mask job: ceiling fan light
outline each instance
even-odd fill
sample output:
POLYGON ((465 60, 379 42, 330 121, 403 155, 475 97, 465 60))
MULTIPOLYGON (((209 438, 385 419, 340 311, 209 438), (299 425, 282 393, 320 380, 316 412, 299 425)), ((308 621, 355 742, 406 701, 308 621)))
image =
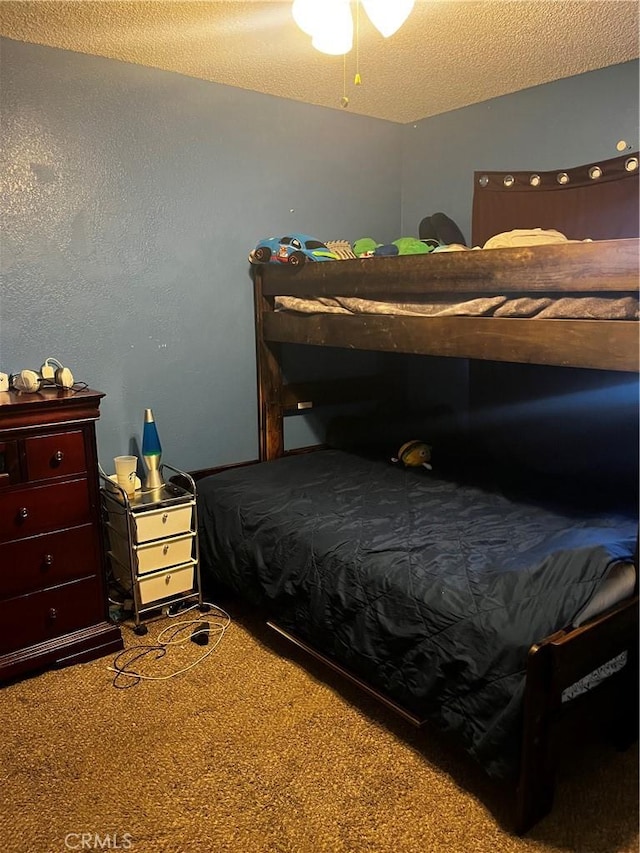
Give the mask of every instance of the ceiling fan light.
POLYGON ((413 9, 414 4, 414 0, 362 0, 362 4, 371 22, 384 37, 389 37, 395 33, 404 23, 413 9))
POLYGON ((322 14, 318 16, 312 38, 312 46, 319 51, 331 55, 342 55, 347 53, 352 49, 354 28, 350 7, 348 0, 326 0, 322 5, 322 14))
POLYGON ((292 10, 292 16, 295 22, 300 29, 309 36, 313 36, 320 13, 319 10, 319 4, 314 0, 293 0, 292 10))

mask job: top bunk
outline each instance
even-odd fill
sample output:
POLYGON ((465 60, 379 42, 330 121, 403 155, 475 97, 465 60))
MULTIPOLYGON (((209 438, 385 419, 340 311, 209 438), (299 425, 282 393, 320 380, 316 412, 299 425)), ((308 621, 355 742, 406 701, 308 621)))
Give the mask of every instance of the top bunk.
POLYGON ((559 173, 474 173, 473 240, 478 245, 510 229, 555 229, 568 239, 562 242, 311 263, 296 267, 269 263, 255 267, 257 340, 267 343, 288 343, 623 371, 638 371, 638 293, 640 242, 638 238, 638 158, 626 156, 599 164, 599 177, 594 178, 594 164, 559 173))

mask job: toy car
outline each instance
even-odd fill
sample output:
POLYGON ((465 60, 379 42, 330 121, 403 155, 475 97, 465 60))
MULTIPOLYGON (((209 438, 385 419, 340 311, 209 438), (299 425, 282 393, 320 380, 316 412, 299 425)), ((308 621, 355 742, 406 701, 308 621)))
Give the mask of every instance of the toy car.
POLYGON ((260 240, 255 248, 249 255, 249 262, 254 263, 287 263, 293 266, 298 266, 308 261, 318 261, 337 260, 337 256, 322 242, 308 235, 296 233, 279 238, 273 237, 260 240))

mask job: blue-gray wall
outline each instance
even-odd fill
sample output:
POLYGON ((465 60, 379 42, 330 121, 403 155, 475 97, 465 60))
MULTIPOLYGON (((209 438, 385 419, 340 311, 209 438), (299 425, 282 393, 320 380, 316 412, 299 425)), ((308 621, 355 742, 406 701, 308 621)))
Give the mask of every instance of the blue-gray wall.
POLYGON ((634 151, 638 150, 639 118, 639 70, 637 60, 532 88, 403 126, 402 228, 405 234, 416 233, 420 219, 441 210, 455 220, 471 246, 471 212, 474 170, 532 170, 543 171, 577 166, 595 160, 620 156, 616 144, 623 139, 634 151))
MULTIPOLYGON (((633 62, 523 92, 405 126, 317 107, 118 62, 2 39, 0 45, 2 288, 0 296, 0 371, 39 367, 46 356, 56 356, 74 371, 75 378, 107 393, 98 430, 99 456, 107 468, 112 456, 134 449, 141 434, 143 408, 154 408, 167 462, 188 470, 256 457, 257 448, 252 296, 246 254, 260 237, 299 229, 326 240, 372 236, 383 242, 415 233, 421 217, 442 209, 469 232, 473 169, 553 168, 616 155, 615 144, 621 137, 637 147, 638 66, 633 62)), ((301 419, 295 419, 293 443, 309 443, 301 419)))
POLYGON ((261 237, 298 230, 326 239, 354 240, 370 232, 390 241, 399 231, 401 194, 399 125, 71 52, 1 40, 2 187, 0 191, 3 275, 0 303, 0 371, 39 368, 46 356, 54 356, 72 369, 75 378, 105 392, 98 432, 100 460, 112 470, 111 457, 128 451, 141 436, 144 407, 153 407, 167 463, 189 470, 257 457, 257 437, 252 292, 246 255, 261 237))

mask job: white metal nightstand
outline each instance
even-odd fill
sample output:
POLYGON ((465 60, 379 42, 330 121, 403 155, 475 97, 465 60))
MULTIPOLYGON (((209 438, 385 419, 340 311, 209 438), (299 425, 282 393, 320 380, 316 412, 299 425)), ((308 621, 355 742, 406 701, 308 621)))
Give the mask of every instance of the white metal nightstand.
POLYGON ((101 475, 102 481, 101 493, 109 561, 113 578, 126 594, 131 596, 136 634, 144 634, 148 631, 141 618, 150 613, 190 601, 196 602, 203 613, 208 608, 203 603, 199 568, 198 531, 195 482, 190 475, 163 463, 160 470, 164 485, 156 489, 136 491, 135 496, 128 497, 125 490, 110 478, 101 475))

